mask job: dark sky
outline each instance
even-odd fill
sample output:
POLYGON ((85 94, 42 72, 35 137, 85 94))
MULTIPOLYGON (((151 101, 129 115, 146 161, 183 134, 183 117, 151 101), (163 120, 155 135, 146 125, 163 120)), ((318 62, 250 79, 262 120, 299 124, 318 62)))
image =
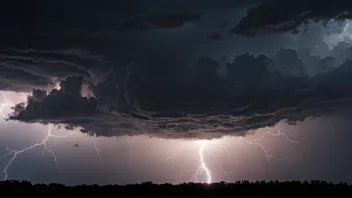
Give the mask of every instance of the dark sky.
POLYGON ((284 2, 279 0, 190 0, 72 1, 37 1, 33 2, 15 0, 0 3, 0 90, 2 97, 3 126, 0 130, 0 142, 5 148, 0 151, 5 157, 0 159, 0 179, 25 179, 36 182, 59 182, 67 184, 92 183, 129 183, 147 181, 164 182, 205 181, 238 180, 299 180, 322 179, 337 182, 352 182, 352 176, 346 173, 352 162, 349 156, 350 125, 352 73, 352 25, 349 21, 352 17, 352 2, 345 0, 289 0, 284 2), (49 126, 53 134, 47 137, 49 126), (58 166, 51 160, 57 158, 58 166), (289 140, 303 140, 298 143, 289 140), (29 147, 34 149, 21 150, 29 147))

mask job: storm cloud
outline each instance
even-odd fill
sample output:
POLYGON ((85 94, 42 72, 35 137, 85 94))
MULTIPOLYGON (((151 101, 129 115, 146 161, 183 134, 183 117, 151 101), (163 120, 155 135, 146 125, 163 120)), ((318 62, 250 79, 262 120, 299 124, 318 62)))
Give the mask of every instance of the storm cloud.
POLYGON ((348 0, 287 0, 283 1, 277 0, 269 0, 259 5, 253 7, 248 10, 246 16, 241 19, 237 26, 229 31, 233 33, 249 37, 274 33, 276 34, 281 33, 288 33, 286 32, 296 33, 303 28, 307 28, 308 23, 321 23, 324 25, 332 21, 341 21, 352 18, 352 2, 348 0))
MULTIPOLYGON (((82 77, 74 76, 62 81, 59 90, 54 89, 49 93, 35 89, 25 104, 18 104, 11 119, 32 123, 33 122, 64 124, 69 128, 80 127, 83 132, 94 133, 99 136, 113 136, 147 134, 151 136, 167 138, 216 138, 226 135, 243 135, 246 131, 274 125, 283 120, 293 124, 309 117, 315 117, 336 114, 346 114, 352 103, 351 99, 352 93, 345 91, 352 85, 352 81, 349 77, 352 73, 352 61, 347 61, 338 67, 328 69, 323 65, 333 61, 328 58, 323 58, 317 63, 317 67, 324 67, 324 71, 310 77, 298 75, 296 69, 290 70, 279 68, 286 63, 275 64, 275 60, 263 55, 255 56, 248 54, 238 55, 232 62, 227 64, 228 72, 225 78, 219 75, 219 63, 209 57, 201 57, 192 69, 182 68, 177 72, 169 73, 165 70, 149 68, 145 66, 133 65, 126 66, 123 70, 119 68, 111 69, 104 80, 95 85, 91 84, 89 88, 95 97, 88 98, 81 96, 82 77)), ((294 50, 280 50, 277 57, 293 55, 293 57, 281 60, 287 60, 286 64, 291 63, 291 59, 301 61, 294 50)))
MULTIPOLYGON (((69 129, 80 128, 82 132, 104 136, 134 135, 145 134, 155 137, 172 138, 217 138, 226 135, 245 135, 247 131, 274 125, 283 120, 293 124, 311 117, 335 114, 346 114, 351 105, 349 88, 352 84, 350 79, 352 64, 348 59, 350 45, 341 43, 331 50, 329 56, 313 55, 309 49, 286 48, 281 46, 291 42, 288 37, 277 37, 249 40, 240 37, 225 35, 232 21, 240 20, 240 14, 225 17, 216 12, 223 9, 230 9, 229 14, 235 11, 240 13, 259 1, 226 1, 215 3, 211 1, 171 1, 167 4, 134 0, 127 4, 114 1, 106 4, 88 0, 84 9, 80 3, 52 2, 38 5, 20 15, 12 16, 11 9, 25 10, 27 4, 2 3, 2 16, 10 18, 3 26, 0 37, 0 90, 32 92, 25 103, 17 104, 10 119, 31 123, 36 123, 65 125, 69 129), (60 8, 65 11, 65 16, 61 17, 57 10, 52 8, 60 8), (346 52, 344 57, 338 57, 340 51, 346 52), (213 25, 208 24, 210 19, 214 19, 213 25), (212 42, 219 39, 225 42, 212 42), (249 47, 254 53, 248 52, 249 47), (223 18, 230 19, 224 22, 223 18)), ((252 16, 256 9, 251 9, 248 16, 252 16)), ((269 5, 276 5, 268 2, 258 6, 269 5)))
POLYGON ((103 60, 98 57, 90 56, 81 51, 44 51, 31 49, 25 50, 20 50, 12 48, 13 49, 8 49, 0 50, 0 68, 1 72, 0 77, 0 84, 4 84, 2 90, 21 91, 27 92, 35 88, 46 88, 51 89, 55 87, 57 83, 71 75, 78 75, 84 77, 90 84, 94 81, 98 75, 98 70, 102 69, 103 70, 107 68, 109 63, 103 60), (92 72, 94 72, 94 76, 93 78, 92 72))

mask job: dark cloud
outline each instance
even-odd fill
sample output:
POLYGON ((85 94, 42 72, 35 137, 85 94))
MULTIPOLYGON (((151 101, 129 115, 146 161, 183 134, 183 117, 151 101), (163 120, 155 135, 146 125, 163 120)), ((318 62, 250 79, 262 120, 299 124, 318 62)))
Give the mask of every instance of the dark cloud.
POLYGON ((208 40, 222 40, 224 39, 224 35, 227 25, 228 24, 224 23, 220 25, 218 29, 214 31, 210 34, 207 37, 208 40))
POLYGON ((31 89, 31 87, 43 87, 49 85, 53 85, 52 81, 49 78, 41 76, 37 76, 32 74, 25 71, 17 70, 12 69, 8 67, 0 65, 0 84, 2 84, 4 88, 2 89, 7 90, 23 91, 26 90, 31 89))
MULTIPOLYGON (((283 119, 293 124, 311 116, 318 116, 341 112, 349 107, 349 92, 345 91, 351 83, 346 75, 350 73, 349 62, 344 63, 348 55, 337 59, 333 64, 331 58, 312 55, 309 50, 282 49, 275 53, 283 45, 292 42, 288 37, 273 37, 251 39, 226 37, 228 20, 218 17, 209 25, 210 16, 220 9, 230 8, 229 13, 233 12, 232 8, 248 6, 247 1, 225 1, 220 2, 208 1, 135 1, 130 3, 87 1, 85 6, 76 2, 48 2, 44 5, 40 4, 26 11, 27 4, 23 1, 17 7, 12 2, 4 6, 2 16, 10 17, 9 22, 0 17, 4 24, 0 36, 0 89, 7 90, 32 92, 26 103, 16 105, 11 119, 32 123, 36 122, 63 125, 68 129, 79 127, 83 132, 106 136, 146 134, 153 136, 168 138, 212 138, 227 135, 243 135, 248 130, 274 125, 283 119), (205 40, 209 32, 213 32, 212 39, 218 38, 229 39, 230 42, 210 42, 205 40), (25 11, 23 15, 10 16, 14 9, 25 11), (65 15, 60 14, 56 9, 65 11, 65 15), (219 61, 225 54, 228 58, 219 61), (150 31, 133 31, 146 29, 150 31), (250 51, 256 54, 244 53, 250 51), (55 89, 59 84, 61 88, 55 89)), ((338 49, 347 53, 349 48, 341 45, 338 49)))
POLYGON ((352 45, 351 47, 350 43, 343 42, 340 42, 330 51, 329 55, 335 57, 337 59, 337 63, 340 64, 341 64, 347 60, 351 58, 352 52, 352 45))
POLYGON ((25 120, 34 120, 40 118, 51 118, 70 117, 74 117, 82 115, 87 116, 91 115, 95 110, 97 106, 97 101, 93 98, 86 98, 81 96, 81 89, 83 81, 83 78, 79 77, 68 77, 67 80, 61 82, 60 84, 61 90, 54 89, 48 94, 43 90, 33 90, 32 95, 33 96, 29 96, 24 108, 21 103, 15 107, 15 111, 14 113, 16 116, 25 120), (24 109, 25 107, 25 111, 21 111, 24 109))
POLYGON ((207 36, 207 39, 210 40, 223 40, 224 36, 222 33, 215 31, 213 32, 207 36))
POLYGON ((123 23, 118 29, 125 30, 146 30, 156 28, 176 28, 181 26, 186 23, 190 23, 193 22, 198 21, 202 18, 199 14, 189 13, 182 13, 180 14, 155 14, 144 16, 139 16, 132 19, 123 23))
POLYGON ((334 57, 326 57, 321 59, 317 62, 316 67, 316 69, 314 69, 318 72, 326 72, 331 70, 335 67, 336 63, 336 58, 334 57))
POLYGON ((287 0, 283 1, 279 0, 269 0, 257 6, 253 7, 247 11, 247 15, 240 21, 236 27, 230 30, 233 33, 243 35, 248 37, 272 33, 284 33, 288 32, 297 33, 302 26, 306 28, 309 23, 320 23, 326 24, 330 21, 339 21, 352 18, 351 8, 352 10, 352 2, 348 0, 287 0))
POLYGON ((6 49, 0 50, 0 68, 1 72, 0 77, 0 82, 4 82, 4 86, 3 90, 22 91, 28 92, 34 88, 46 88, 51 89, 55 87, 56 83, 60 82, 61 80, 73 75, 78 75, 83 77, 87 83, 93 83, 99 79, 99 71, 106 71, 111 63, 104 60, 99 57, 84 53, 83 51, 77 51, 73 50, 69 51, 44 51, 31 49, 27 50, 20 50, 12 48, 10 49, 6 49))
POLYGON ((5 68, 9 75, 0 77, 0 88, 4 90, 29 91, 33 88, 52 90, 56 83, 69 76, 74 75, 83 76, 86 82, 96 84, 108 72, 110 67, 124 67, 129 64, 136 64, 143 63, 147 65, 161 65, 166 60, 175 60, 174 63, 168 63, 167 67, 185 67, 190 65, 198 55, 195 49, 202 46, 206 36, 199 30, 196 35, 194 26, 190 27, 185 24, 199 21, 200 17, 215 10, 241 7, 257 2, 240 0, 232 1, 225 0, 221 2, 208 1, 170 1, 166 2, 157 0, 150 1, 134 0, 126 2, 120 1, 108 1, 102 2, 93 0, 79 1, 36 2, 30 5, 24 0, 13 1, 0 3, 2 31, 0 33, 0 66, 5 68), (132 31, 141 29, 154 29, 150 31, 132 31), (170 33, 170 29, 179 33, 170 33), (64 16, 62 10, 66 11, 64 16), (131 31, 123 31, 127 29, 131 31))
POLYGON ((1 38, 7 38, 2 40, 1 45, 15 47, 21 46, 27 48, 33 47, 48 48, 48 44, 51 49, 67 47, 67 45, 74 46, 81 45, 83 41, 87 45, 93 45, 104 40, 116 39, 121 35, 120 30, 129 30, 173 28, 177 28, 186 23, 198 21, 204 15, 215 10, 243 7, 250 5, 259 0, 223 0, 220 2, 208 1, 200 1, 172 0, 167 2, 156 0, 146 1, 142 0, 120 1, 109 0, 102 2, 94 0, 89 0, 82 2, 81 0, 46 2, 35 2, 31 4, 23 0, 16 0, 8 2, 1 2, 0 6, 2 30, 0 33, 1 38), (61 14, 64 9, 65 14, 61 14))
POLYGON ((296 51, 291 49, 281 49, 276 53, 275 63, 281 71, 286 72, 290 72, 296 75, 300 76, 304 76, 306 75, 306 71, 304 67, 303 62, 299 57, 296 51))
MULTIPOLYGON (((147 134, 153 136, 167 138, 216 138, 225 135, 242 135, 246 131, 274 125, 283 120, 293 124, 306 118, 346 112, 352 105, 350 99, 352 95, 348 90, 352 83, 349 77, 352 73, 350 60, 342 65, 311 77, 300 76, 293 72, 281 72, 273 59, 262 55, 258 56, 246 54, 236 57, 233 62, 228 64, 228 73, 226 77, 222 77, 219 73, 219 63, 209 57, 201 57, 193 68, 179 68, 179 71, 170 73, 159 68, 147 68, 136 65, 128 66, 123 70, 117 69, 111 70, 103 81, 90 88, 96 98, 90 98, 82 97, 80 93, 83 79, 78 77, 71 77, 60 83, 61 89, 52 91, 48 94, 37 90, 28 98, 27 105, 20 104, 16 106, 12 119, 28 122, 37 122, 69 125, 69 128, 80 127, 83 132, 93 133, 105 136, 147 134)), ((282 64, 300 60, 295 50, 280 50, 277 56, 289 56, 278 63, 282 64)), ((330 58, 324 58, 317 64, 329 63, 330 58)))

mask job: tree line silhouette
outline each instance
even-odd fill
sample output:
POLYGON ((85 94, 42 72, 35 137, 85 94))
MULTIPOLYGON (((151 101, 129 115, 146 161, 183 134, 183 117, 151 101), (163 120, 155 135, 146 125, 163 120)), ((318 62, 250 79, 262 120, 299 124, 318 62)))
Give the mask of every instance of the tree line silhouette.
POLYGON ((0 182, 0 197, 313 197, 350 197, 352 194, 352 186, 345 183, 334 184, 329 182, 321 181, 307 181, 303 182, 297 181, 289 181, 285 182, 273 181, 266 182, 262 181, 251 182, 247 181, 239 181, 232 183, 223 182, 210 184, 194 183, 190 183, 172 184, 168 183, 164 184, 155 184, 151 182, 144 182, 140 184, 114 185, 106 185, 102 186, 96 185, 88 185, 66 186, 62 184, 50 183, 52 184, 33 184, 27 181, 8 180, 0 182))

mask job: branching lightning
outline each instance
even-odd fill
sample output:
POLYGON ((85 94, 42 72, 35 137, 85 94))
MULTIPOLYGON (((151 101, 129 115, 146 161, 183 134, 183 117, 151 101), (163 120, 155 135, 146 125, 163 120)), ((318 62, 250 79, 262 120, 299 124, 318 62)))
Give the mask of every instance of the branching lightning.
POLYGON ((96 152, 98 157, 101 158, 100 152, 97 146, 97 142, 96 141, 95 136, 93 136, 92 139, 94 146, 94 148, 96 152))
POLYGON ((240 139, 245 142, 251 145, 255 145, 259 147, 263 152, 266 158, 267 163, 269 164, 272 159, 280 160, 284 160, 282 158, 278 158, 269 153, 262 144, 256 142, 256 139, 255 141, 251 141, 241 137, 240 139))
POLYGON ((278 136, 283 136, 285 137, 287 141, 294 143, 299 143, 302 141, 300 140, 294 140, 290 138, 284 133, 281 132, 281 129, 279 129, 279 133, 275 134, 276 133, 265 132, 264 135, 257 139, 251 141, 253 142, 257 141, 261 141, 265 136, 265 135, 278 136))
MULTIPOLYGON (((195 157, 199 158, 199 168, 193 169, 194 173, 190 180, 194 182, 199 182, 199 177, 204 175, 205 180, 208 184, 213 182, 212 172, 210 169, 214 167, 209 166, 210 159, 214 158, 208 146, 214 144, 220 148, 224 149, 229 157, 229 151, 227 147, 228 145, 219 144, 212 141, 203 140, 197 142, 201 146, 197 146, 197 154, 190 157, 195 157), (204 156, 207 155, 207 158, 204 156)), ((62 136, 58 135, 51 134, 51 126, 49 123, 48 127, 47 134, 43 140, 39 142, 21 150, 17 150, 6 148, 7 153, 0 158, 0 162, 7 160, 7 163, 3 170, 0 172, 0 176, 4 174, 4 179, 7 180, 8 178, 8 171, 11 166, 18 156, 38 147, 43 147, 43 151, 42 154, 49 153, 52 157, 56 165, 59 166, 58 161, 54 151, 48 148, 47 143, 50 138, 66 138, 73 134, 71 133, 62 136)), ((269 153, 265 147, 260 143, 266 136, 280 137, 281 136, 291 143, 300 143, 301 141, 292 139, 287 135, 280 130, 276 133, 265 132, 262 136, 258 138, 253 140, 249 140, 243 137, 240 137, 239 140, 250 145, 258 147, 263 153, 265 157, 268 164, 273 160, 284 160, 281 158, 275 157, 273 154, 269 153)), ((2 96, 4 102, 0 104, 0 115, 2 118, 6 118, 4 111, 5 108, 9 106, 13 106, 13 104, 6 96, 4 92, 2 96)), ((184 148, 185 144, 183 142, 178 152, 168 157, 164 162, 172 162, 172 167, 175 163, 175 160, 182 155, 184 148)), ((211 162, 216 162, 220 170, 229 181, 232 180, 220 160, 211 160, 211 162)), ((96 152, 98 157, 101 158, 100 152, 98 148, 95 136, 91 137, 96 152)), ((350 37, 352 41, 352 37, 347 31, 349 25, 349 21, 348 21, 343 33, 350 37)), ((232 164, 228 156, 227 161, 232 164)))
POLYGON ((281 158, 276 157, 267 151, 263 145, 258 142, 260 141, 267 135, 278 137, 279 136, 283 136, 287 139, 286 140, 292 143, 299 143, 302 141, 300 140, 294 140, 289 138, 286 134, 281 132, 281 129, 279 129, 279 133, 274 134, 276 133, 265 132, 264 135, 257 139, 253 140, 248 140, 244 138, 241 137, 240 139, 245 142, 251 145, 255 145, 259 147, 263 152, 266 158, 267 163, 269 164, 271 160, 275 159, 278 160, 283 160, 285 159, 281 158))
MULTIPOLYGON (((0 162, 2 162, 8 160, 3 170, 0 170, 0 176, 4 175, 4 180, 8 180, 8 171, 11 166, 18 156, 38 147, 43 147, 42 156, 43 154, 44 157, 45 153, 49 153, 52 157, 57 167, 59 167, 58 161, 56 156, 53 150, 48 148, 47 143, 51 138, 66 138, 72 135, 74 133, 72 132, 65 135, 55 135, 51 133, 52 128, 50 124, 49 123, 48 128, 46 134, 47 134, 42 141, 34 144, 28 147, 21 150, 11 149, 6 146, 5 145, 6 154, 1 157, 0 158, 0 162)), ((13 102, 12 102, 7 98, 5 93, 3 91, 2 95, 3 99, 3 103, 0 103, 0 114, 1 118, 6 118, 4 111, 6 107, 14 106, 13 102)), ((99 149, 98 149, 96 140, 94 135, 92 139, 94 146, 94 148, 99 158, 101 157, 99 149)), ((7 127, 7 123, 6 121, 6 125, 7 127)))
POLYGON ((342 41, 347 41, 345 40, 352 41, 352 35, 348 32, 349 24, 350 26, 350 22, 348 19, 347 22, 343 30, 343 31, 340 36, 341 36, 342 41))
POLYGON ((325 34, 324 39, 325 43, 328 45, 330 50, 331 50, 336 47, 339 43, 352 43, 352 35, 350 31, 350 20, 345 20, 343 23, 342 31, 336 34, 325 34))
POLYGON ((201 143, 201 146, 199 150, 200 165, 196 171, 192 178, 194 181, 198 182, 198 176, 202 174, 205 172, 207 178, 207 182, 209 185, 212 181, 211 171, 210 171, 205 162, 204 155, 204 150, 206 143, 206 142, 204 139, 201 143))
POLYGON ((18 155, 22 154, 28 151, 41 146, 43 147, 43 156, 45 151, 50 154, 51 154, 57 166, 58 166, 58 163, 57 158, 54 152, 50 149, 48 149, 47 145, 47 141, 51 138, 66 138, 71 135, 72 135, 72 133, 68 133, 68 134, 62 136, 56 135, 51 134, 51 127, 52 126, 48 125, 47 136, 40 142, 32 145, 28 147, 21 150, 14 150, 6 148, 6 150, 9 152, 6 154, 1 158, 0 157, 1 160, 5 160, 7 157, 11 156, 8 162, 5 167, 2 171, 1 175, 5 175, 4 181, 8 179, 8 170, 18 155))
MULTIPOLYGON (((235 145, 235 143, 227 145, 221 144, 215 141, 202 140, 197 142, 197 145, 200 144, 200 146, 197 146, 197 155, 191 157, 198 157, 200 163, 199 167, 193 170, 194 172, 191 177, 190 181, 199 183, 199 177, 204 175, 205 180, 208 184, 213 182, 212 171, 209 169, 213 168, 206 162, 210 162, 209 161, 218 165, 219 169, 228 180, 229 182, 233 180, 228 171, 224 167, 220 160, 215 159, 215 158, 211 151, 207 146, 214 145, 218 148, 225 149, 227 156, 227 161, 231 166, 232 163, 229 157, 229 151, 228 146, 235 145), (205 155, 208 156, 206 159, 205 155)), ((292 143, 299 143, 302 141, 292 139, 286 134, 279 129, 278 133, 265 132, 262 136, 256 139, 252 140, 243 137, 239 137, 238 140, 250 145, 256 146, 262 151, 265 158, 268 164, 273 160, 285 160, 282 158, 276 157, 267 150, 264 145, 260 143, 266 136, 279 137, 284 137, 288 141, 292 143)), ((165 162, 172 162, 172 166, 174 166, 175 160, 182 155, 184 149, 185 143, 182 143, 181 147, 180 147, 179 151, 173 154, 166 159, 165 162)))

